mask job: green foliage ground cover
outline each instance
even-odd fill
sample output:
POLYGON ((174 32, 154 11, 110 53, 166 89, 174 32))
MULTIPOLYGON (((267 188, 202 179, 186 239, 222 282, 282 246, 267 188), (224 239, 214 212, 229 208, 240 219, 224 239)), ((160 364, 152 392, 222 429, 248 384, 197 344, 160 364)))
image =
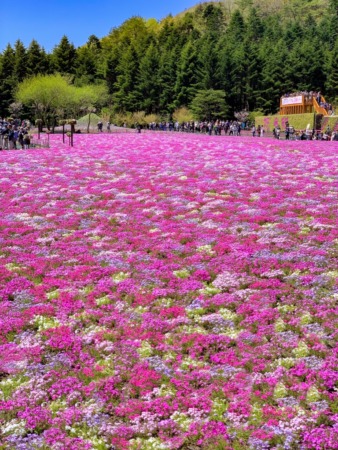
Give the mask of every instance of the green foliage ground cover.
MULTIPOLYGON (((275 126, 279 126, 283 131, 285 128, 287 120, 290 126, 292 126, 297 130, 305 130, 309 124, 311 128, 314 126, 314 122, 315 118, 314 114, 305 114, 283 115, 275 114, 277 115, 263 116, 257 116, 255 119, 255 123, 256 127, 259 125, 264 126, 265 130, 272 132, 275 126)), ((332 116, 323 118, 322 123, 322 129, 326 129, 329 125, 330 131, 334 130, 338 123, 338 116, 332 116)))
POLYGON ((336 116, 334 117, 329 117, 327 123, 328 121, 328 124, 331 130, 334 130, 338 123, 338 117, 336 116))
POLYGON ((77 120, 77 126, 78 128, 87 127, 89 119, 90 119, 90 124, 91 128, 96 128, 99 121, 103 121, 97 114, 93 113, 92 113, 89 118, 89 114, 86 115, 77 120))
POLYGON ((255 122, 256 126, 260 125, 264 127, 266 131, 273 131, 274 127, 279 126, 283 130, 285 129, 285 125, 288 120, 290 126, 292 126, 297 130, 305 130, 309 123, 312 129, 314 122, 314 114, 295 114, 293 115, 280 115, 262 116, 256 117, 255 122))

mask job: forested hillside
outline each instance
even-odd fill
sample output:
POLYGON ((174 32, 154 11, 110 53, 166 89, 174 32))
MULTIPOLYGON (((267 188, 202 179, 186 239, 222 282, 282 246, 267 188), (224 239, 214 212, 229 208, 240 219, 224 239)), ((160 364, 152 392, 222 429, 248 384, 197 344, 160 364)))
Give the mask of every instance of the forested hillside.
POLYGON ((159 22, 154 19, 146 20, 140 17, 132 17, 101 40, 92 34, 84 46, 75 48, 65 35, 50 53, 46 53, 39 43, 33 40, 27 49, 19 40, 13 47, 9 44, 0 56, 0 113, 9 114, 14 107, 16 87, 24 78, 38 74, 51 74, 57 72, 71 77, 71 82, 78 86, 93 84, 105 84, 109 92, 109 101, 106 106, 113 113, 143 111, 148 114, 158 114, 164 117, 169 115, 177 108, 190 105, 198 91, 212 89, 224 91, 230 117, 236 111, 247 109, 251 111, 259 109, 266 113, 276 112, 281 94, 298 90, 321 90, 331 102, 338 102, 338 0, 227 0, 203 3, 175 17, 170 16, 159 22))

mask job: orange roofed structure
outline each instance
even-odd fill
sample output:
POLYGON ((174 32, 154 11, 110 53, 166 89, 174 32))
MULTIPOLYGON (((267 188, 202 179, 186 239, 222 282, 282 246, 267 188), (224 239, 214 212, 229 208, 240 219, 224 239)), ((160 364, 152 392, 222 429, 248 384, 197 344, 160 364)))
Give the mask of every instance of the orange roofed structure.
POLYGON ((328 105, 325 99, 320 93, 316 94, 308 93, 298 93, 296 94, 290 94, 290 95, 281 97, 280 102, 280 114, 283 115, 301 114, 312 113, 320 114, 324 116, 329 116, 329 111, 324 107, 328 105))

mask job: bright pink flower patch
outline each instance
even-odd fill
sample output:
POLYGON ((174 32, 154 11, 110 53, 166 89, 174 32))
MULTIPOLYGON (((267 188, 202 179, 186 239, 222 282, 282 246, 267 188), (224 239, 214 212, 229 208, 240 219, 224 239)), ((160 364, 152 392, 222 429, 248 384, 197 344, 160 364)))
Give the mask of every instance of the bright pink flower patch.
POLYGON ((74 149, 61 144, 59 136, 51 136, 52 149, 2 152, 0 159, 0 444, 7 449, 176 449, 191 445, 197 448, 300 449, 337 449, 337 343, 338 171, 337 144, 322 142, 294 142, 172 134, 76 135, 74 149))

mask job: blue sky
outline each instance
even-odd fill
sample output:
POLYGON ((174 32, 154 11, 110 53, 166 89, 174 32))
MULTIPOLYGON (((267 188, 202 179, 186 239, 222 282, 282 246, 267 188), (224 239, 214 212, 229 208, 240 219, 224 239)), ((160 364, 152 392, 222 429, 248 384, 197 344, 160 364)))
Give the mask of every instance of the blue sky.
POLYGON ((0 51, 1 53, 9 42, 12 46, 18 38, 27 46, 34 38, 49 52, 59 43, 62 36, 67 35, 70 41, 77 47, 86 43, 88 37, 93 34, 100 38, 108 34, 111 29, 120 25, 127 19, 133 16, 141 16, 145 18, 152 18, 161 19, 170 14, 174 15, 198 3, 200 0, 177 0, 171 1, 153 0, 39 0, 5 2, 0 13, 0 51))

